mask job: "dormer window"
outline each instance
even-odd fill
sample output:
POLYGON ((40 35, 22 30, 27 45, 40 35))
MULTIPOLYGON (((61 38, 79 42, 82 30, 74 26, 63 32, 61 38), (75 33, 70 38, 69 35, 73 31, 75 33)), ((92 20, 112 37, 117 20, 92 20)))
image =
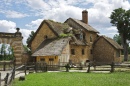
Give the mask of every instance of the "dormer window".
POLYGON ((80 40, 83 40, 83 33, 81 33, 80 36, 80 40))
POLYGON ((85 36, 84 33, 79 33, 81 34, 77 34, 75 35, 77 39, 81 40, 85 40, 85 36))

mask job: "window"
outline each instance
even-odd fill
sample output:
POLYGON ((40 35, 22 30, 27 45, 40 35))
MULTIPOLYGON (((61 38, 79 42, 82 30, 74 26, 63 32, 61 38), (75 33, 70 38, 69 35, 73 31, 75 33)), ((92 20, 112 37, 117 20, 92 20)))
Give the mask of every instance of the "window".
POLYGON ((93 54, 92 48, 90 51, 90 54, 93 54))
POLYGON ((84 49, 82 49, 82 55, 86 54, 84 53, 84 49))
POLYGON ((40 61, 45 61, 45 58, 41 58, 40 61))
POLYGON ((75 55, 75 50, 73 49, 71 49, 71 54, 74 55, 75 55))
POLYGON ((117 50, 116 53, 116 57, 120 57, 120 50, 117 50))
POLYGON ((90 42, 94 41, 92 39, 92 35, 90 35, 90 42))
POLYGON ((46 35, 45 34, 44 39, 47 39, 49 37, 46 35))
POLYGON ((85 40, 85 34, 83 33, 79 33, 81 34, 75 34, 75 37, 80 40, 85 40))
POLYGON ((49 58, 49 61, 54 61, 54 58, 49 58))
POLYGON ((83 33, 81 33, 80 36, 80 40, 83 40, 83 33))

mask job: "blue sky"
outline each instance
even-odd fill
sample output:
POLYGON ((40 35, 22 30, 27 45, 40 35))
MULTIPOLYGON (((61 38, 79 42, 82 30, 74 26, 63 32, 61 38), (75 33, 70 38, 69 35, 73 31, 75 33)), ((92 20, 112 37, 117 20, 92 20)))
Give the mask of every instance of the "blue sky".
POLYGON ((22 32, 23 38, 24 36, 23 43, 25 44, 28 37, 31 31, 36 31, 41 22, 45 19, 51 19, 60 22, 64 22, 68 17, 79 19, 81 20, 82 15, 81 14, 84 9, 88 10, 89 20, 88 20, 90 25, 99 31, 101 35, 105 35, 109 37, 113 37, 117 32, 117 31, 116 27, 111 26, 109 17, 112 11, 117 8, 121 7, 127 10, 130 9, 130 1, 128 0, 0 0, 0 32, 13 32, 17 31, 14 29, 17 27, 19 27, 21 32, 22 32))

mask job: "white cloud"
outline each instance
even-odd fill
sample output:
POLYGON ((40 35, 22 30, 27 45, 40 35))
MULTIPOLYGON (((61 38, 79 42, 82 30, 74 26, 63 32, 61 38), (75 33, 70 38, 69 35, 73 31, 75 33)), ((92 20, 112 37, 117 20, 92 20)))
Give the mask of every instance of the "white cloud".
POLYGON ((34 30, 22 29, 20 29, 21 34, 22 32, 23 40, 23 44, 26 44, 26 41, 29 36, 30 33, 31 35, 31 31, 36 31, 34 30))
POLYGON ((30 21, 32 22, 30 24, 26 24, 26 26, 27 26, 31 29, 37 29, 43 20, 44 19, 38 19, 34 21, 30 21))
POLYGON ((63 4, 61 4, 59 8, 54 8, 51 10, 45 12, 42 14, 46 17, 43 18, 48 19, 50 19, 58 21, 63 22, 70 17, 74 18, 81 19, 81 15, 82 9, 77 7, 65 5, 63 4), (49 13, 51 14, 48 14, 49 13))
POLYGON ((29 15, 25 14, 19 12, 8 10, 9 11, 5 11, 6 17, 9 18, 22 18, 27 16, 29 15))
POLYGON ((45 9, 49 9, 50 7, 47 3, 42 0, 25 0, 27 1, 27 5, 32 8, 36 10, 40 10, 41 8, 41 10, 45 9))
POLYGON ((9 30, 14 30, 12 29, 16 28, 16 23, 15 23, 11 21, 4 20, 0 20, 0 32, 9 32, 9 30))
POLYGON ((106 28, 106 30, 111 31, 118 31, 116 27, 111 27, 113 26, 106 28))

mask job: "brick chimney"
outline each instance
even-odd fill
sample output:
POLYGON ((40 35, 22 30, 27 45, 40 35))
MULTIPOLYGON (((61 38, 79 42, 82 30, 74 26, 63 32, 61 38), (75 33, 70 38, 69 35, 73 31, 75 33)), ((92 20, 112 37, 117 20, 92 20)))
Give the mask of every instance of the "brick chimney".
POLYGON ((88 24, 88 11, 87 10, 83 10, 82 13, 82 21, 87 24, 88 24))

